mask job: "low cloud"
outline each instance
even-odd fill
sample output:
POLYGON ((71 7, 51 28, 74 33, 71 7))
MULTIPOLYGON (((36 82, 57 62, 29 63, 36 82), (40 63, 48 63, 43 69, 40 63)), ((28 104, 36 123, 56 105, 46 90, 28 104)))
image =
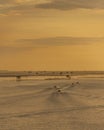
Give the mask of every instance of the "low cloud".
POLYGON ((37 8, 52 9, 66 10, 79 9, 104 9, 104 1, 102 0, 53 0, 49 3, 40 4, 36 5, 37 8))
POLYGON ((41 3, 41 4, 46 2, 46 0, 45 1, 41 0, 37 1, 38 0, 0 0, 0 14, 5 14, 9 15, 11 13, 17 14, 18 13, 23 14, 21 13, 26 14, 31 13, 29 14, 34 13, 35 13, 35 8, 37 10, 35 7, 36 5, 41 3))
POLYGON ((66 10, 84 9, 104 9, 104 1, 102 0, 38 0, 40 1, 36 0, 0 0, 0 14, 9 14, 11 12, 16 12, 16 15, 19 11, 20 14, 25 13, 25 14, 30 13, 28 14, 34 13, 38 9, 51 9, 66 10))
POLYGON ((104 38, 97 37, 99 38, 91 37, 50 37, 52 38, 48 38, 34 39, 22 39, 15 41, 18 43, 20 43, 25 46, 27 46, 25 45, 29 46, 27 45, 37 47, 41 46, 39 47, 46 46, 56 46, 71 45, 81 45, 79 44, 83 45, 97 43, 102 43, 104 42, 104 38))
POLYGON ((13 44, 9 45, 0 45, 0 54, 17 54, 22 53, 26 51, 26 52, 32 50, 42 48, 52 47, 61 46, 79 46, 79 45, 83 46, 87 45, 96 44, 104 43, 104 38, 102 37, 103 38, 99 37, 98 38, 94 37, 49 37, 51 38, 47 38, 33 39, 19 39, 13 42, 13 44))
POLYGON ((2 55, 9 54, 7 55, 12 54, 18 53, 16 54, 18 54, 22 52, 27 51, 31 49, 33 48, 30 48, 19 45, 18 47, 14 45, 15 46, 11 45, 13 46, 8 46, 4 45, 6 46, 0 46, 0 55, 4 54, 2 55))
POLYGON ((0 4, 12 4, 18 2, 15 0, 0 0, 0 4))

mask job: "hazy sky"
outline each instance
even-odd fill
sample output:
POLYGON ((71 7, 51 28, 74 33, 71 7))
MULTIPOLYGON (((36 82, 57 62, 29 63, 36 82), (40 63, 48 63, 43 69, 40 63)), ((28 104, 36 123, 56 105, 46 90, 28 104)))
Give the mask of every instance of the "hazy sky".
POLYGON ((0 70, 104 70, 104 62, 103 58, 104 54, 104 0, 0 0, 0 70))

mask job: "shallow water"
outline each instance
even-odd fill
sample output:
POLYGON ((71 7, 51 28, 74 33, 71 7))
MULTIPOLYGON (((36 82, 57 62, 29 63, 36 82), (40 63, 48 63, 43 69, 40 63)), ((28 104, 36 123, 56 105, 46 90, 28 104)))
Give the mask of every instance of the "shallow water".
POLYGON ((32 79, 23 79, 22 81, 18 81, 18 82, 14 79, 5 78, 0 79, 0 130, 50 130, 103 130, 104 128, 104 79, 102 78, 75 77, 70 80, 44 80, 40 79, 36 80, 32 79), (62 91, 60 92, 56 91, 58 87, 62 91), (56 86, 57 88, 54 87, 56 86))

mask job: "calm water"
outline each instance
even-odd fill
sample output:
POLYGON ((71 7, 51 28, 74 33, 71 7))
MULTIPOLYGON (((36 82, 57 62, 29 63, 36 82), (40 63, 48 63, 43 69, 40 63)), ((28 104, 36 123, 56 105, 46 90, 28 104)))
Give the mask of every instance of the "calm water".
MULTIPOLYGON (((103 130, 104 126, 104 79, 100 77, 94 77, 90 75, 91 76, 83 77, 74 77, 70 80, 61 79, 59 80, 43 80, 43 77, 38 77, 24 78, 23 77, 21 81, 16 81, 16 79, 14 78, 1 78, 0 81, 0 130, 50 130, 103 130), (62 93, 57 93, 57 92, 54 88, 55 85, 59 87, 62 91, 62 93), (74 87, 71 87, 72 83, 74 83, 74 87), (79 82, 78 86, 75 82, 79 82)), ((51 77, 52 78, 58 78, 56 77, 51 77)), ((49 79, 49 77, 45 77, 49 79)))

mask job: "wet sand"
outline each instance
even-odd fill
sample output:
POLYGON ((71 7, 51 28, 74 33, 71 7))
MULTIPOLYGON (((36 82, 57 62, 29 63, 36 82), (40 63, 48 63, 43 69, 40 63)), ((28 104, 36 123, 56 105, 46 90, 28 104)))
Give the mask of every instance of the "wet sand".
POLYGON ((4 80, 0 81, 0 130, 103 130, 104 128, 104 79, 102 78, 75 78, 77 79, 65 80, 32 80, 17 82, 13 80, 14 81, 4 80), (57 90, 61 90, 60 92, 57 90))

